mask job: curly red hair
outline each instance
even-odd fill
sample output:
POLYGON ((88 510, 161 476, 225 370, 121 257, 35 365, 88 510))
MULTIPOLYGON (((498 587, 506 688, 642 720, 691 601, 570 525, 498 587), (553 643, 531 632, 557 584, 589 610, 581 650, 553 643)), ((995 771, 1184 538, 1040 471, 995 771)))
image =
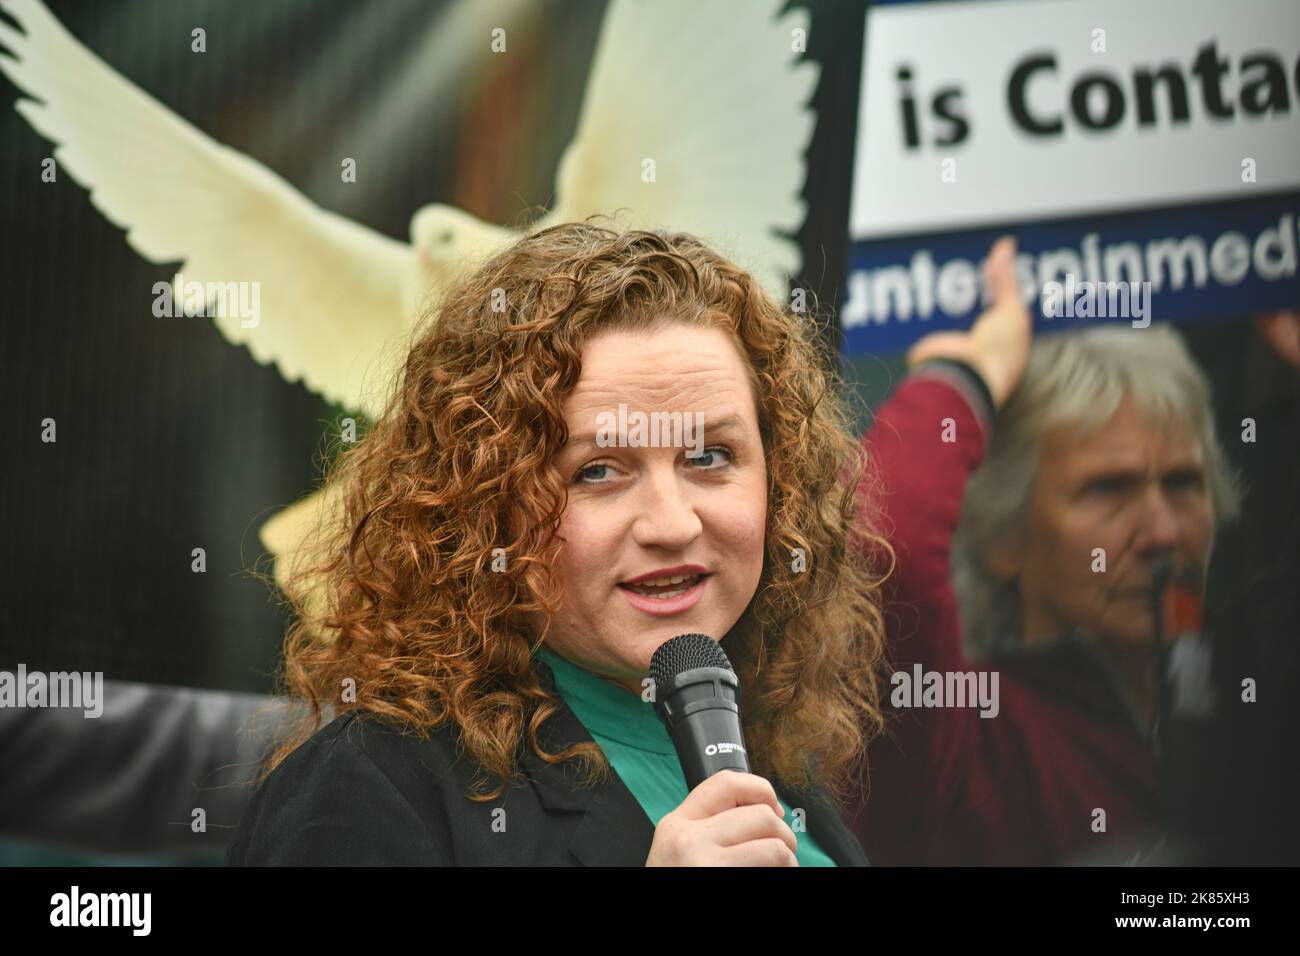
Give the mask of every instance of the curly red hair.
POLYGON ((839 797, 858 783, 867 742, 883 729, 876 676, 883 662, 883 619, 872 555, 889 554, 870 517, 856 514, 866 458, 854 434, 850 397, 813 317, 784 310, 753 277, 689 234, 611 230, 589 222, 563 224, 527 235, 464 278, 422 321, 384 413, 330 468, 327 480, 345 502, 316 532, 315 560, 291 576, 284 590, 297 617, 287 633, 281 682, 289 695, 309 703, 303 723, 271 754, 266 774, 320 726, 323 702, 339 713, 354 709, 423 733, 452 721, 464 746, 497 786, 469 797, 494 800, 513 779, 523 741, 548 762, 579 759, 587 783, 604 778, 609 764, 595 742, 548 754, 538 744, 537 731, 563 704, 540 683, 533 654, 546 638, 527 625, 554 612, 560 591, 547 556, 566 503, 567 480, 551 464, 568 439, 561 404, 580 379, 583 343, 602 330, 654 328, 668 321, 723 328, 745 356, 757 400, 770 488, 764 566, 757 592, 724 643, 745 692, 743 727, 754 772, 796 787, 822 785, 839 797), (793 549, 802 549, 807 570, 793 569, 793 549), (492 573, 493 557, 505 555, 505 573, 492 573))

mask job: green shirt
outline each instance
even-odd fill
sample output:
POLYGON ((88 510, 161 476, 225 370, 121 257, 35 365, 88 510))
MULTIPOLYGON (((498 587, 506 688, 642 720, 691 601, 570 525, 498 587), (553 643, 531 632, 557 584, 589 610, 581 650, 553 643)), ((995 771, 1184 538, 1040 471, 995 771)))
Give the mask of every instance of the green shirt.
MULTIPOLYGON (((536 655, 549 665, 554 675, 557 691, 601 748, 612 766, 655 826, 668 813, 676 809, 689 793, 677 753, 667 729, 650 704, 637 695, 581 668, 543 646, 536 655)), ((835 862, 818 846, 809 833, 796 831, 797 846, 796 857, 801 866, 836 866, 835 862)), ((786 814, 783 820, 794 829, 794 817, 790 807, 777 795, 786 814)))

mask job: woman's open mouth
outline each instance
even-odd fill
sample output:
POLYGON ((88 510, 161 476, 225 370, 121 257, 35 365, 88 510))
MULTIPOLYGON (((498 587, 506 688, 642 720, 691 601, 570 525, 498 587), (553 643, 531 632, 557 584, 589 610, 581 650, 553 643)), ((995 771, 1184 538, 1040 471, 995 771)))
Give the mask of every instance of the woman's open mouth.
POLYGON ((636 584, 618 584, 619 588, 634 607, 652 614, 674 614, 693 606, 701 597, 710 574, 691 574, 658 579, 636 584))

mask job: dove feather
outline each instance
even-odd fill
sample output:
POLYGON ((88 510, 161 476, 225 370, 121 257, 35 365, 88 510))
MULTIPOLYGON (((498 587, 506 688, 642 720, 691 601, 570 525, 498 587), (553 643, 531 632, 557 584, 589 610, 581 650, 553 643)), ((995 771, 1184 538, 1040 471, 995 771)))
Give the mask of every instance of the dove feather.
POLYGON ((623 210, 617 221, 626 228, 659 228, 696 233, 753 271, 775 296, 785 299, 787 278, 800 268, 798 243, 776 232, 797 233, 807 215, 802 194, 806 175, 806 152, 816 119, 809 105, 821 68, 792 51, 793 29, 809 27, 806 11, 796 9, 777 17, 784 0, 743 3, 744 15, 738 15, 737 5, 699 0, 619 0, 607 8, 576 133, 562 157, 557 178, 555 207, 542 226, 623 210), (642 160, 655 160, 655 183, 642 183, 642 160))

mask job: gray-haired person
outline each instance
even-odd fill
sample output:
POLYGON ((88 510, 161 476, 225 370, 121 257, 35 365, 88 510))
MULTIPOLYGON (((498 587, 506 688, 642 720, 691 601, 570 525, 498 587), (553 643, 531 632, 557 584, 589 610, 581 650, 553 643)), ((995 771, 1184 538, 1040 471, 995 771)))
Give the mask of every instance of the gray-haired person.
MULTIPOLYGON (((1159 761, 1157 715, 1162 698, 1160 669, 1172 659, 1182 665, 1181 706, 1204 709, 1206 663, 1200 639, 1158 644, 1153 586, 1168 572, 1196 585, 1206 573, 1217 528, 1239 510, 1239 491, 1217 440, 1207 382, 1176 333, 1167 327, 1100 326, 1044 336, 1030 348, 1030 322, 1018 296, 1005 291, 1005 308, 989 310, 969 333, 943 333, 917 344, 908 360, 914 369, 878 412, 870 444, 880 479, 874 495, 896 556, 889 632, 891 732, 869 752, 870 777, 854 822, 854 830, 875 863, 1046 864, 1093 859, 1128 863, 1160 846, 1167 818, 1159 761)), ((985 280, 995 289, 1014 284, 1010 261, 991 256, 985 280)))

